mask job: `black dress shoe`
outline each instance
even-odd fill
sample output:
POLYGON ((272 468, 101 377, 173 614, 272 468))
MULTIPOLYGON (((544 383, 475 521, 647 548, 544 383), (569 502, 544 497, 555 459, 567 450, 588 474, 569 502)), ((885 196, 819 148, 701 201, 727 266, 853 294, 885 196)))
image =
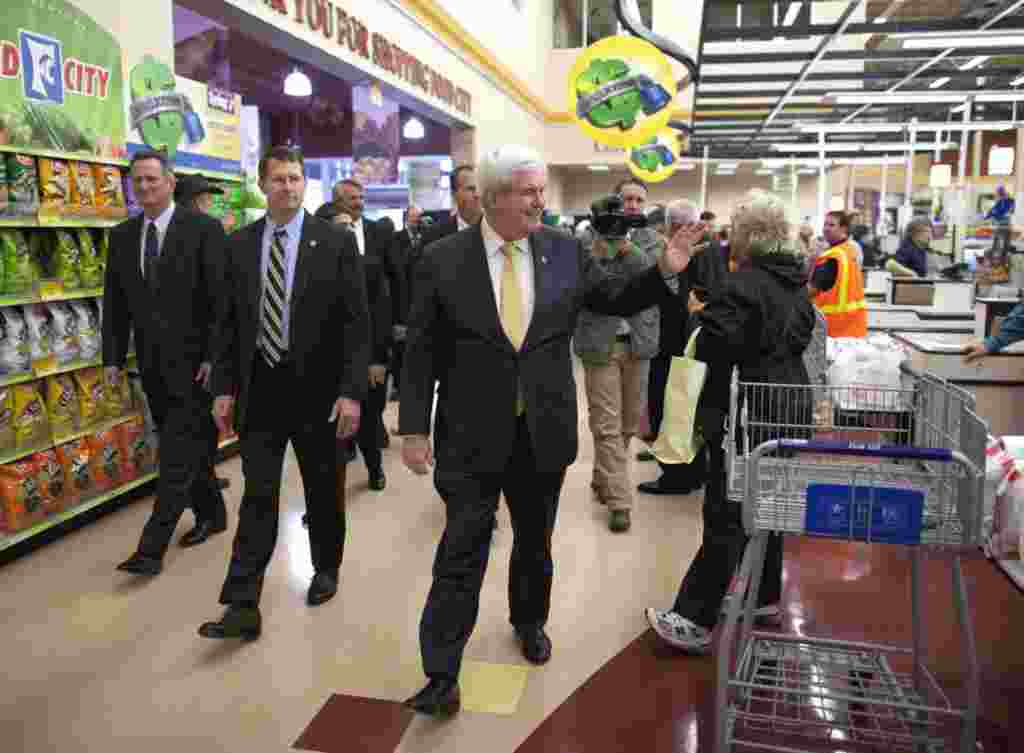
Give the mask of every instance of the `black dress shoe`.
POLYGON ((229 605, 220 621, 204 623, 198 630, 200 636, 212 639, 233 639, 254 640, 260 637, 261 631, 261 615, 258 607, 245 607, 234 605, 229 605))
POLYGON ((448 679, 430 679, 429 683, 418 693, 404 702, 405 706, 419 713, 439 718, 447 718, 457 713, 461 708, 461 694, 457 681, 448 679))
POLYGON ((307 594, 307 603, 311 606, 315 606, 320 605, 328 601, 336 595, 337 591, 337 581, 338 577, 336 572, 326 572, 320 572, 315 574, 307 594))
POLYGON ((663 484, 660 478, 654 481, 643 482, 638 485, 638 490, 643 493, 655 495, 687 495, 703 487, 703 483, 692 482, 686 486, 675 487, 663 484))
POLYGON ((552 649, 552 644, 542 627, 532 628, 516 629, 516 634, 522 645, 523 656, 531 663, 539 665, 547 663, 551 659, 552 649))
POLYGON ((185 548, 195 546, 204 542, 211 536, 226 531, 227 527, 226 523, 216 525, 210 521, 199 521, 194 528, 183 536, 179 545, 185 548))
POLYGON ((155 576, 161 573, 162 569, 162 559, 145 556, 137 553, 117 566, 117 570, 138 575, 155 576))
POLYGON ((376 491, 383 491, 386 486, 386 478, 384 473, 381 469, 380 471, 374 471, 369 473, 369 489, 376 491))

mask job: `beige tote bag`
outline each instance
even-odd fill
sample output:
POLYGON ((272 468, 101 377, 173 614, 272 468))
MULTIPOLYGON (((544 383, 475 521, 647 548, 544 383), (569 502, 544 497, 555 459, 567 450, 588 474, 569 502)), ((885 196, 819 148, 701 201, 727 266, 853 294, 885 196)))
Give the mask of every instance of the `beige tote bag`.
POLYGON ((699 400, 707 375, 707 365, 694 359, 697 337, 700 331, 699 327, 689 338, 683 357, 673 357, 665 391, 663 418, 659 434, 650 451, 659 461, 668 465, 692 463, 705 441, 696 426, 696 416, 699 400))

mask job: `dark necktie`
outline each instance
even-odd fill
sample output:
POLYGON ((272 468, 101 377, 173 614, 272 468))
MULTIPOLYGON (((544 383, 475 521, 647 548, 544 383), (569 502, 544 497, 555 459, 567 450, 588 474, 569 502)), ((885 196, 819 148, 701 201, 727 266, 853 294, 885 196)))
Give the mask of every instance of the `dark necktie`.
POLYGON ((145 279, 151 289, 155 289, 157 284, 157 265, 160 253, 159 246, 158 232, 154 221, 148 221, 145 240, 144 257, 145 279))
POLYGON ((284 321, 286 300, 285 289, 285 262, 284 243, 288 234, 283 228, 279 228, 274 233, 271 245, 271 251, 263 288, 261 349, 266 360, 270 366, 278 366, 288 349, 284 333, 284 321))

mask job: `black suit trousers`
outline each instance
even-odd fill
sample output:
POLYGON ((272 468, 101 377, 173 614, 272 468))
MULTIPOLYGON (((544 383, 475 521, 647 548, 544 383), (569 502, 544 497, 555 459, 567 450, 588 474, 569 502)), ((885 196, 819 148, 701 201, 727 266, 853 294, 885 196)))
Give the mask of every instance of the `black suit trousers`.
POLYGON ((160 442, 157 498, 152 512, 144 527, 138 548, 140 555, 163 558, 182 513, 190 506, 194 511, 197 521, 208 521, 218 526, 226 523, 226 508, 222 494, 211 477, 217 441, 215 424, 211 438, 210 428, 213 423, 211 414, 212 398, 201 385, 192 384, 190 394, 183 396, 170 393, 157 374, 143 374, 143 382, 156 424, 160 442))
POLYGON ((520 418, 514 450, 505 471, 496 473, 467 473, 446 471, 440 468, 435 473, 435 486, 446 506, 447 524, 436 553, 432 585, 421 620, 420 633, 422 658, 426 676, 433 678, 458 678, 463 652, 477 620, 480 592, 488 560, 499 496, 504 493, 514 534, 508 591, 511 624, 522 629, 546 625, 550 609, 550 596, 554 569, 551 548, 551 541, 565 471, 538 472, 525 418, 520 418))
POLYGON ((264 574, 272 557, 278 533, 280 488, 286 448, 290 440, 296 455, 305 492, 312 563, 316 572, 337 572, 341 563, 345 529, 344 513, 337 500, 337 455, 336 423, 328 421, 332 404, 309 400, 303 393, 303 384, 289 364, 271 368, 258 353, 253 368, 247 417, 239 435, 245 485, 229 570, 219 598, 222 604, 257 605, 261 594, 264 574))
POLYGON ((384 438, 383 413, 386 407, 387 397, 387 382, 383 385, 370 386, 367 398, 361 402, 361 416, 360 425, 356 439, 369 472, 379 472, 382 468, 382 450, 384 438))

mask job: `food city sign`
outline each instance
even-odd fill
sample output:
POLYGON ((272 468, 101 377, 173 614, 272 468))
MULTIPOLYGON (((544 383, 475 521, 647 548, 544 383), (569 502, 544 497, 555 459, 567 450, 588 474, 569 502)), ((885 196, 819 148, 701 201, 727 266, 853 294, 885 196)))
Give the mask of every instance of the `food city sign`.
POLYGON ((379 33, 373 33, 358 19, 339 7, 331 0, 262 0, 265 5, 283 15, 290 15, 293 21, 323 35, 326 39, 359 55, 467 116, 471 116, 471 95, 463 89, 456 87, 450 80, 424 64, 379 33))

